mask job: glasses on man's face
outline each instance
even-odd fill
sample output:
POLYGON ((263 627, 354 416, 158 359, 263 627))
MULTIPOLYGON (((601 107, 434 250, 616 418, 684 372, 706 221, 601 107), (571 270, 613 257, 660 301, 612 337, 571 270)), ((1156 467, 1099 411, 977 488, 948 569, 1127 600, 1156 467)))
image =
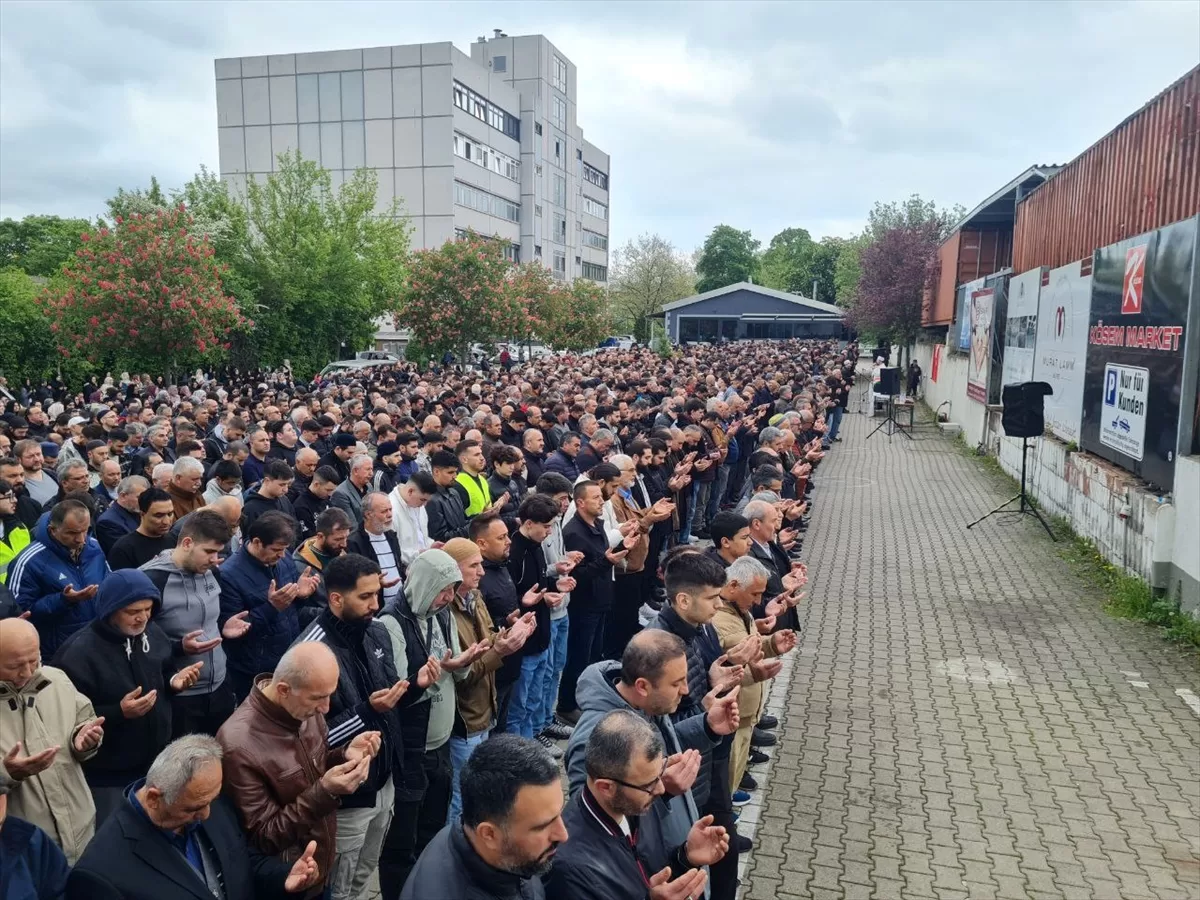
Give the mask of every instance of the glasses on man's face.
POLYGON ((658 777, 643 785, 639 785, 631 783, 615 778, 611 778, 605 779, 624 787, 653 795, 655 791, 656 786, 662 783, 663 776, 667 767, 667 761, 664 759, 662 771, 658 777))

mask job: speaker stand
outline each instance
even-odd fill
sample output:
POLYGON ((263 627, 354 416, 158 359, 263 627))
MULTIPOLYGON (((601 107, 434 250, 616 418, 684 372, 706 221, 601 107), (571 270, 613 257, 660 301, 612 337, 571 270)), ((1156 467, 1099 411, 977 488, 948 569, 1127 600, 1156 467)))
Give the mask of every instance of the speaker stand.
POLYGON ((894 433, 900 433, 910 440, 914 440, 912 436, 895 418, 895 397, 889 395, 887 399, 887 414, 885 418, 871 433, 867 435, 867 440, 882 429, 889 438, 889 444, 894 433))
POLYGON ((971 529, 989 517, 1006 510, 1004 509, 1015 501, 1019 501, 1019 507, 1016 512, 1020 515, 1028 515, 1036 518, 1046 531, 1052 541, 1057 542, 1057 538, 1048 524, 1029 498, 1026 489, 1026 479, 1027 475, 1026 462, 1028 447, 1028 438, 1023 438, 1022 447, 1022 459, 1020 489, 1019 494, 1011 498, 967 525, 967 529, 971 529))

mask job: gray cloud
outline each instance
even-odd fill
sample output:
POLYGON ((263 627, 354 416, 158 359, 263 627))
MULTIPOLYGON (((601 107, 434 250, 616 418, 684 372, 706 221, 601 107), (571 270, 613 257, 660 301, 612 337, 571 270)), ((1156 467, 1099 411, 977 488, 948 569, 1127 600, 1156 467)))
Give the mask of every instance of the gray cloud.
POLYGON ((751 230, 765 243, 780 227, 803 226, 818 237, 859 228, 872 201, 902 198, 915 190, 942 203, 972 206, 1033 162, 1065 162, 1083 150, 1200 59, 1200 5, 1194 2, 1018 3, 617 2, 613 3, 346 3, 5 3, 0 38, 0 216, 43 212, 94 217, 117 188, 144 185, 154 173, 167 187, 182 184, 202 163, 217 167, 213 58, 451 39, 464 52, 475 36, 500 26, 510 33, 543 32, 579 66, 580 121, 588 138, 613 156, 612 223, 615 244, 644 231, 658 231, 689 251, 720 221, 751 230))

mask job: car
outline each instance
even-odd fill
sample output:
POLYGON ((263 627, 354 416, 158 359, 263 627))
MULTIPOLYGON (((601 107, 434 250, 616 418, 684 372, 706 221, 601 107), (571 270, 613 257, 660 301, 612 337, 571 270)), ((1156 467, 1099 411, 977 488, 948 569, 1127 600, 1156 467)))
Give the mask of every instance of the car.
POLYGON ((360 359, 336 361, 328 364, 319 373, 321 377, 369 370, 375 368, 392 366, 400 361, 388 353, 388 359, 360 359))

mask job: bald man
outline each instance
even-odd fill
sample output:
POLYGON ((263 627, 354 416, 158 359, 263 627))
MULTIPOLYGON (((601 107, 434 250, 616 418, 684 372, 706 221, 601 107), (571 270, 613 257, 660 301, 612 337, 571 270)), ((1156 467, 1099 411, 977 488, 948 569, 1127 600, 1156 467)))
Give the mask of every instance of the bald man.
MULTIPOLYGON (((229 495, 217 499, 203 507, 204 510, 215 511, 230 525, 232 536, 219 555, 222 560, 233 554, 241 546, 242 540, 240 529, 240 523, 243 507, 243 502, 239 496, 229 495)), ((178 540, 181 536, 183 527, 196 512, 193 512, 177 520, 171 530, 171 534, 178 540)))
POLYGON ((8 774, 16 783, 8 796, 8 813, 40 827, 58 843, 72 866, 94 833, 95 807, 80 764, 95 755, 103 739, 103 717, 96 718, 90 699, 78 692, 61 669, 41 665, 39 633, 24 619, 0 619, 0 757, 8 774))
MULTIPOLYGON (((337 810, 342 798, 353 794, 368 777, 372 760, 381 746, 379 731, 362 732, 344 748, 329 750, 325 715, 339 679, 339 668, 333 652, 321 642, 307 642, 294 645, 282 656, 272 675, 259 678, 247 699, 224 724, 216 735, 224 750, 223 771, 227 792, 238 807, 251 843, 261 851, 294 860, 311 840, 317 842, 316 860, 324 883, 335 864, 337 810)), ((333 896, 339 896, 339 885, 333 884, 333 896)))

